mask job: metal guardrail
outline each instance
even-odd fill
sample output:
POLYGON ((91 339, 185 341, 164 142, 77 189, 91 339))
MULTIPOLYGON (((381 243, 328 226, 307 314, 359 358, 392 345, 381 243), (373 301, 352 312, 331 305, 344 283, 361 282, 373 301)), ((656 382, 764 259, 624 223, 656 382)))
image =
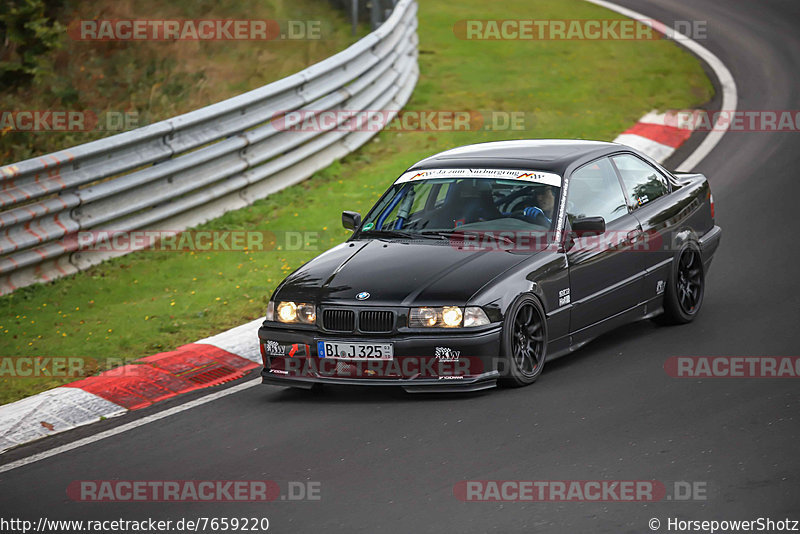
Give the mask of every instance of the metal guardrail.
POLYGON ((98 230, 125 231, 152 229, 155 223, 159 229, 181 230, 206 221, 303 180, 366 143, 377 131, 350 131, 332 124, 328 130, 303 131, 287 129, 289 122, 276 128, 275 115, 298 110, 307 118, 324 111, 345 110, 393 116, 407 102, 418 78, 416 0, 400 0, 391 15, 379 28, 345 50, 298 73, 227 100, 158 123, 51 154, 0 167, 0 294, 7 294, 17 288, 70 274, 122 253, 81 252, 76 233, 89 230, 89 239, 81 238, 81 246, 92 246, 98 230))

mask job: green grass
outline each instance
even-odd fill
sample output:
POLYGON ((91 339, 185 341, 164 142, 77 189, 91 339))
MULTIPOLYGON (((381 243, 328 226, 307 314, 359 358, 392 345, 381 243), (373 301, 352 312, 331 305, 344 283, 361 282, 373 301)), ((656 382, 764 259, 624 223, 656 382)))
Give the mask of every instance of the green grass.
MULTIPOLYGON (((347 14, 334 8, 325 0, 175 0, 168 2, 157 0, 91 0, 78 2, 63 0, 64 7, 57 13, 56 20, 65 28, 79 20, 174 19, 259 19, 320 21, 320 40, 229 41, 81 41, 72 39, 65 30, 59 37, 58 48, 51 53, 45 62, 49 67, 38 74, 33 83, 15 87, 4 87, 0 93, 0 110, 53 110, 94 111, 99 117, 108 112, 133 112, 142 126, 211 104, 292 74, 345 48, 359 38, 351 35, 347 14)), ((6 164, 107 136, 106 132, 96 130, 85 132, 14 132, 0 130, 0 162, 6 164)), ((364 35, 368 30, 363 24, 360 30, 364 35)))
MULTIPOLYGON (((407 110, 462 110, 526 112, 526 131, 410 132, 384 131, 364 147, 302 183, 205 224, 202 228, 320 232, 319 250, 292 251, 192 253, 142 252, 123 257, 54 283, 25 288, 0 299, 0 356, 70 356, 135 358, 173 348, 262 316, 270 293, 286 274, 324 250, 345 239, 349 233, 341 228, 340 215, 343 208, 365 212, 389 184, 410 164, 437 151, 473 142, 530 137, 572 137, 611 140, 650 109, 690 107, 708 101, 713 91, 697 60, 670 41, 575 42, 465 41, 456 39, 451 28, 457 20, 471 18, 617 18, 614 14, 579 0, 510 0, 487 8, 481 0, 465 0, 456 5, 423 1, 419 8, 421 77, 407 110)), ((0 402, 7 402, 56 385, 58 381, 3 379, 0 402)))

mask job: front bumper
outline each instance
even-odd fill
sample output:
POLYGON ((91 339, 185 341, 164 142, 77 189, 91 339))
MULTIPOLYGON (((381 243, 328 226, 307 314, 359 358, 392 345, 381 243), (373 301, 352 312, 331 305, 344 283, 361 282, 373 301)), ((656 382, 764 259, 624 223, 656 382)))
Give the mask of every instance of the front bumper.
POLYGON ((310 388, 315 384, 326 384, 372 386, 399 386, 410 392, 476 391, 495 387, 498 378, 497 359, 499 355, 501 326, 497 324, 478 332, 449 332, 441 334, 397 334, 391 337, 379 336, 330 334, 314 330, 275 327, 265 322, 258 332, 264 364, 261 381, 266 384, 310 388), (352 362, 318 357, 317 342, 321 340, 356 340, 364 342, 392 343, 394 347, 394 360, 379 362, 352 362))

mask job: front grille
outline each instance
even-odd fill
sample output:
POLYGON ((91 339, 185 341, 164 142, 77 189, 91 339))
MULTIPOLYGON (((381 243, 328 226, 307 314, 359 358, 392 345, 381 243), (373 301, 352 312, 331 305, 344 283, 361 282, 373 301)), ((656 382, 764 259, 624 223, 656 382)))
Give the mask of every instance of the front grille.
POLYGON ((359 315, 359 330, 363 332, 391 332, 393 328, 394 318, 393 312, 389 311, 361 311, 359 315))
POLYGON ((330 310, 323 310, 323 326, 326 330, 342 332, 353 332, 355 324, 355 313, 351 310, 330 309, 330 310))

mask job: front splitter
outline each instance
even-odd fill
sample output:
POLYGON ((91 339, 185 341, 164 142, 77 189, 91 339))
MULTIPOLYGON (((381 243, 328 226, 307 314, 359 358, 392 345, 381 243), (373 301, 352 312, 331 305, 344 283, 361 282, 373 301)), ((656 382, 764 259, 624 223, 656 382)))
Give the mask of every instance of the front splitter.
POLYGON ((289 376, 274 374, 266 370, 262 370, 262 383, 272 385, 310 389, 319 384, 354 386, 366 387, 370 386, 381 387, 402 387, 406 392, 417 393, 471 392, 494 388, 500 375, 496 370, 474 376, 459 378, 410 378, 406 379, 394 378, 372 378, 368 379, 352 378, 307 377, 289 376))

